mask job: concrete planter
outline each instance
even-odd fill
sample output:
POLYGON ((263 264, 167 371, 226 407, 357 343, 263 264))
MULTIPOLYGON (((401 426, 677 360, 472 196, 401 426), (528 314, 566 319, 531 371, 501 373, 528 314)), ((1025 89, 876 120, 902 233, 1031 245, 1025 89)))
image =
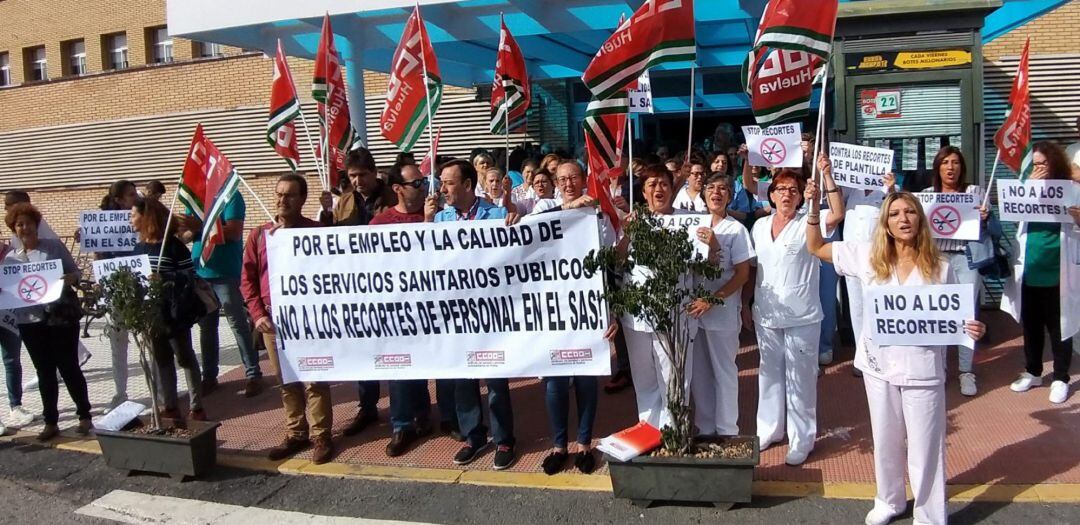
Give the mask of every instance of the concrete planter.
POLYGON ((634 504, 647 507, 654 501, 707 502, 726 509, 737 503, 750 502, 754 469, 760 461, 757 436, 736 436, 728 439, 746 440, 751 442, 753 452, 752 457, 743 459, 712 459, 689 457, 677 458, 642 456, 623 463, 608 457, 609 469, 615 497, 632 500, 634 504))
MULTIPOLYGON (((216 465, 216 430, 221 424, 217 422, 189 421, 180 423, 193 432, 192 436, 185 438, 151 435, 122 431, 95 430, 96 436, 107 464, 111 467, 130 471, 144 471, 168 474, 174 478, 181 481, 187 477, 198 477, 210 472, 216 465)), ((167 428, 174 424, 173 420, 163 419, 161 424, 167 428)), ((148 417, 142 417, 143 424, 150 424, 148 417)))

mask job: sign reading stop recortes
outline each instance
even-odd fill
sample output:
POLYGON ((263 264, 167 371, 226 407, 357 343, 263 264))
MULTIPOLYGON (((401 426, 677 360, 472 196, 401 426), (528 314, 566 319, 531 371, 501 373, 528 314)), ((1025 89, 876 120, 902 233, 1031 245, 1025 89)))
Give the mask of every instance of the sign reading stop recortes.
POLYGON ((0 265, 0 309, 15 309, 51 303, 59 299, 63 288, 63 272, 61 260, 47 260, 49 261, 0 265))
POLYGON ((743 126, 742 130, 747 144, 749 161, 752 166, 758 166, 776 168, 797 168, 802 166, 803 160, 803 153, 801 145, 801 124, 797 123, 776 125, 763 129, 758 126, 743 126))
POLYGON ((979 194, 969 193, 942 193, 923 192, 914 194, 921 202, 933 237, 958 240, 979 240, 981 227, 981 215, 979 209, 981 198, 979 194))

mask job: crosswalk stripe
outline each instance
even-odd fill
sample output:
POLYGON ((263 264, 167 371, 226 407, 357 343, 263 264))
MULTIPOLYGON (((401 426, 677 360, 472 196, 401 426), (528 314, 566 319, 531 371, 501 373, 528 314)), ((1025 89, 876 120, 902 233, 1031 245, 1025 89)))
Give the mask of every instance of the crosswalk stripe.
POLYGON ((76 510, 77 514, 131 524, 192 525, 247 525, 253 523, 272 523, 276 525, 431 525, 412 522, 382 520, 348 517, 315 515, 298 512, 232 505, 198 500, 146 494, 122 490, 115 490, 76 510))

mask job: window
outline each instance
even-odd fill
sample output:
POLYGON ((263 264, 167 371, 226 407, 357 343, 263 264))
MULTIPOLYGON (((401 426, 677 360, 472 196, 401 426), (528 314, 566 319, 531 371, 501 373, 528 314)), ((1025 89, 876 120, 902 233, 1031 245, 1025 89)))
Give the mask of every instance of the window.
POLYGON ((198 42, 198 50, 196 55, 201 58, 217 57, 224 56, 224 52, 223 48, 220 44, 207 42, 198 42))
POLYGON ((9 56, 7 52, 0 53, 0 86, 9 86, 11 83, 10 69, 9 56))
POLYGON ((67 68, 68 74, 75 76, 81 76, 87 74, 87 63, 85 47, 85 42, 82 40, 74 40, 63 43, 63 49, 67 62, 67 68))
POLYGON ((106 69, 110 69, 119 70, 128 68, 129 64, 128 59, 128 50, 126 33, 114 33, 116 34, 106 35, 103 39, 103 47, 105 55, 105 65, 106 69))
POLYGON ((168 34, 167 27, 163 26, 162 27, 150 28, 147 31, 148 42, 151 62, 159 64, 164 63, 171 63, 173 60, 173 40, 168 34))
POLYGON ((26 77, 28 81, 44 81, 48 80, 48 73, 46 51, 45 46, 37 46, 39 47, 27 48, 24 53, 24 61, 26 69, 26 77))

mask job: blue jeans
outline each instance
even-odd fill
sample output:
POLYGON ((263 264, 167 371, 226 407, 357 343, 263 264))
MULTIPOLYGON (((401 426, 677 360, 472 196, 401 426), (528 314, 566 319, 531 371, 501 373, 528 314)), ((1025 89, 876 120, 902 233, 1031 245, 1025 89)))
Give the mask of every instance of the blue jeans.
POLYGON ((390 406, 390 419, 393 432, 398 432, 414 427, 417 420, 423 421, 427 420, 430 409, 430 397, 427 380, 402 380, 389 382, 390 406))
POLYGON ((368 414, 377 414, 378 410, 377 406, 380 396, 380 382, 377 380, 372 380, 368 381, 358 381, 359 409, 361 413, 368 414))
POLYGON ((22 392, 22 371, 20 353, 22 341, 19 335, 4 328, 0 328, 0 352, 5 370, 6 383, 9 407, 21 406, 22 392))
MULTIPOLYGON (((568 421, 569 415, 570 377, 544 377, 546 392, 546 404, 549 420, 553 434, 554 447, 562 449, 566 449, 568 442, 568 421)), ((591 444, 593 427, 598 403, 598 379, 593 376, 573 376, 578 418, 577 444, 591 444)))
POLYGON ((838 276, 832 263, 821 263, 819 297, 824 316, 821 326, 819 349, 819 354, 832 353, 834 338, 837 326, 837 300, 838 276))
MULTIPOLYGON (((249 317, 239 290, 239 278, 215 278, 207 280, 211 285, 221 304, 235 338, 247 378, 258 378, 262 376, 259 364, 259 357, 254 348, 249 317)), ((219 373, 220 347, 218 330, 219 326, 219 314, 215 313, 204 317, 199 321, 200 333, 200 351, 202 358, 202 378, 207 379, 216 379, 219 373)))
MULTIPOLYGON (((469 445, 479 447, 487 443, 487 429, 482 422, 482 406, 479 379, 456 379, 455 386, 456 410, 461 434, 466 437, 469 445)), ((489 409, 494 442, 498 445, 514 445, 513 416, 508 379, 487 379, 489 409)))

